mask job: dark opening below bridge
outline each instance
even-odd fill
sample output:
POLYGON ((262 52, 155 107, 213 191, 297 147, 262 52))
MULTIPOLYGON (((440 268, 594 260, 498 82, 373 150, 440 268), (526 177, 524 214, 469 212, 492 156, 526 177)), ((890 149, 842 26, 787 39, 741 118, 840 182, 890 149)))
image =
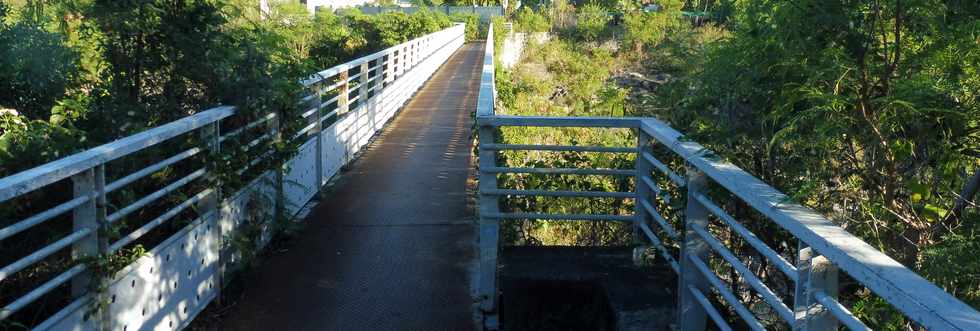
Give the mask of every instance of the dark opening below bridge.
POLYGON ((274 254, 243 279, 246 290, 221 321, 219 328, 233 330, 466 330, 475 328, 473 298, 470 282, 475 262, 476 228, 466 190, 471 171, 471 138, 472 118, 478 96, 484 45, 471 43, 464 46, 439 69, 383 132, 335 182, 304 222, 306 227, 285 252, 274 254))

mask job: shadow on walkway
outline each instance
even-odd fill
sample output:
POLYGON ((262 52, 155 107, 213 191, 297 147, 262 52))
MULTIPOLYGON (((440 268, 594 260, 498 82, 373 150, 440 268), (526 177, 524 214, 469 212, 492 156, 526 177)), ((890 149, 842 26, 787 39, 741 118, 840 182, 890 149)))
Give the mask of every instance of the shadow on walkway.
POLYGON ((271 255, 255 270, 244 276, 244 297, 224 316, 218 328, 229 330, 474 330, 474 299, 470 284, 475 261, 476 232, 472 208, 468 206, 466 188, 471 169, 471 111, 476 108, 483 51, 483 44, 467 44, 449 59, 422 88, 383 132, 336 182, 331 190, 305 221, 305 226, 287 252, 271 255))

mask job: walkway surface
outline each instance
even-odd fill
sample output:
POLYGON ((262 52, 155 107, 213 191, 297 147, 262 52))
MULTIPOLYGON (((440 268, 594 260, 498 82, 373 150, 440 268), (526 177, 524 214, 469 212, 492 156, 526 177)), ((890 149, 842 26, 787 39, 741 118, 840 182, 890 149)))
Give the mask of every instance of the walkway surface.
POLYGON ((475 328, 471 275, 476 265, 476 229, 467 197, 467 183, 471 168, 471 116, 477 102, 483 50, 483 44, 466 44, 444 64, 364 153, 336 183, 306 220, 306 226, 284 253, 272 255, 246 276, 244 296, 222 320, 220 328, 228 330, 469 330, 475 328))

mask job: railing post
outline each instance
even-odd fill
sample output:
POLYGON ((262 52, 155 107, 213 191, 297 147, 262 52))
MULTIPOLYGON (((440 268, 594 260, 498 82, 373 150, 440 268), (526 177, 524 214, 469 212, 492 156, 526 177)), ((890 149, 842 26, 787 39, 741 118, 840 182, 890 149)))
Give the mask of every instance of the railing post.
POLYGON ((385 55, 386 59, 384 62, 385 72, 383 79, 383 87, 386 87, 392 83, 395 79, 395 69, 396 71, 395 62, 395 50, 385 55))
POLYGON ((409 57, 408 54, 410 51, 410 45, 405 45, 399 51, 400 60, 399 61, 399 73, 398 78, 402 77, 409 69, 407 62, 409 57))
MULTIPOLYGON (((275 161, 273 172, 274 180, 274 204, 273 209, 274 221, 286 220, 286 212, 285 183, 285 171, 287 170, 284 163, 277 163, 282 161, 275 161)), ((267 123, 267 130, 272 136, 272 141, 277 145, 282 139, 282 134, 280 126, 281 114, 277 113, 267 123)))
POLYGON ((366 110, 368 94, 370 70, 369 61, 366 61, 360 65, 359 93, 358 104, 363 105, 366 110))
POLYGON ((633 226, 633 244, 635 245, 633 254, 634 264, 639 265, 642 261, 643 252, 646 246, 641 244, 640 224, 649 224, 650 216, 644 208, 641 202, 644 201, 649 202, 651 199, 651 189, 644 183, 643 178, 652 174, 652 166, 646 159, 642 157, 643 152, 647 151, 650 146, 650 137, 644 133, 642 129, 637 129, 637 148, 635 162, 636 177, 634 179, 635 194, 634 201, 634 210, 635 220, 633 226))
MULTIPOLYGON (((216 220, 220 220, 220 210, 221 184, 220 179, 215 172, 217 168, 210 166, 218 164, 220 157, 220 120, 201 127, 199 134, 200 139, 203 146, 206 150, 205 158, 211 161, 207 168, 207 174, 205 179, 212 191, 209 195, 196 204, 201 215, 205 215, 211 212, 211 217, 216 220)), ((224 278, 227 266, 228 254, 223 248, 223 243, 226 233, 223 233, 224 228, 216 221, 215 226, 211 229, 219 233, 212 238, 218 238, 214 243, 217 247, 211 247, 217 254, 217 272, 215 278, 215 290, 217 301, 221 304, 221 293, 224 283, 224 278)))
POLYGON ((338 109, 337 114, 338 116, 347 113, 349 110, 349 68, 345 68, 338 76, 341 83, 338 89, 338 101, 337 107, 338 109))
MULTIPOLYGON (((496 166, 496 152, 488 149, 480 149, 478 159, 480 172, 479 177, 479 220, 480 272, 479 295, 481 302, 481 309, 487 317, 486 325, 488 329, 496 328, 497 292, 497 266, 499 238, 499 219, 491 216, 499 213, 499 204, 498 195, 482 194, 497 189, 497 181, 496 174, 485 171, 485 170, 496 166)), ((479 145, 492 144, 495 139, 495 128, 491 126, 480 126, 478 133, 479 145)))
POLYGON ((838 297, 838 270, 828 259, 801 243, 798 262, 798 280, 794 300, 794 306, 796 321, 793 330, 820 331, 830 331, 838 329, 839 321, 816 300, 816 292, 822 292, 833 299, 838 297))
MULTIPOLYGON (((72 177, 74 197, 88 196, 91 200, 73 209, 73 231, 87 229, 91 231, 89 235, 75 243, 71 249, 71 255, 74 262, 87 258, 97 258, 101 255, 108 254, 108 241, 106 237, 107 224, 106 217, 105 164, 100 164, 94 168, 83 171, 72 177)), ((96 286, 95 282, 107 282, 107 279, 100 279, 100 275, 96 274, 94 270, 89 270, 73 278, 71 282, 71 293, 73 298, 78 298, 89 293, 96 286)), ((108 327, 108 309, 97 312, 96 324, 97 328, 104 329, 108 327)), ((106 293, 93 293, 94 299, 98 301, 103 301, 97 296, 102 296, 106 293)))
POLYGON ((314 126, 315 149, 316 153, 315 157, 316 181, 315 187, 316 191, 315 195, 319 196, 320 187, 325 184, 324 182, 323 159, 323 141, 321 133, 323 126, 322 112, 323 100, 323 84, 326 84, 326 80, 321 78, 320 83, 314 85, 316 98, 314 106, 316 109, 313 117, 316 122, 314 126))
POLYGON ((419 42, 412 42, 411 63, 411 67, 414 68, 417 66, 419 57, 419 42))
POLYGON ((375 72, 374 93, 375 96, 380 95, 380 94, 384 87, 384 81, 385 63, 383 60, 383 55, 376 60, 375 72))
POLYGON ((689 288, 692 287, 704 293, 708 292, 708 284, 705 278, 694 264, 692 259, 696 257, 706 262, 709 251, 708 244, 693 230, 696 225, 707 229, 708 221, 708 211, 694 198, 699 194, 703 194, 707 183, 707 179, 703 172, 688 165, 687 174, 687 202, 685 214, 685 234, 681 251, 681 263, 678 296, 679 294, 679 323, 681 331, 701 331, 706 329, 706 311, 696 300, 689 288))

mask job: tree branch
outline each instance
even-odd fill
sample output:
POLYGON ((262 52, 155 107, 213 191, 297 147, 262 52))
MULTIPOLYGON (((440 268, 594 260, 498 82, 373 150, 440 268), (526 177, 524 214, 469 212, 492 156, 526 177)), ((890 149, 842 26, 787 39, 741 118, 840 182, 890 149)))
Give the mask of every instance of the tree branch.
POLYGON ((980 188, 980 169, 977 169, 969 181, 968 181, 959 195, 953 208, 946 215, 942 223, 948 223, 954 219, 959 218, 963 211, 967 206, 972 204, 971 202, 980 188))

